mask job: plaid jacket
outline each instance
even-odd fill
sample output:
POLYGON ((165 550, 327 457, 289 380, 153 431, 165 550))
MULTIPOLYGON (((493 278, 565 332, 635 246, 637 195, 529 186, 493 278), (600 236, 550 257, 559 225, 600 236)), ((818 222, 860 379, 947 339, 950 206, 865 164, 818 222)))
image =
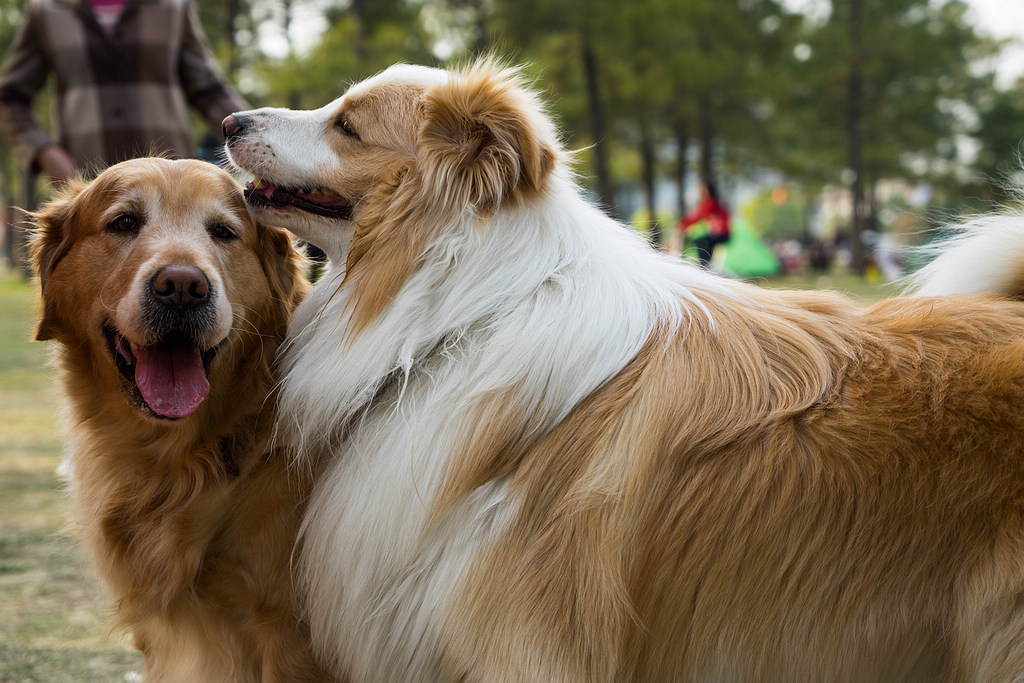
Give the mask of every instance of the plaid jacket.
POLYGON ((128 0, 111 35, 103 30, 86 0, 29 0, 19 31, 0 76, 0 127, 22 161, 33 167, 41 149, 54 142, 32 114, 31 102, 50 74, 55 78, 54 119, 57 141, 81 167, 97 169, 129 158, 160 152, 176 157, 193 156, 194 148, 190 135, 186 99, 218 130, 222 118, 249 106, 223 82, 206 43, 190 0, 128 0))

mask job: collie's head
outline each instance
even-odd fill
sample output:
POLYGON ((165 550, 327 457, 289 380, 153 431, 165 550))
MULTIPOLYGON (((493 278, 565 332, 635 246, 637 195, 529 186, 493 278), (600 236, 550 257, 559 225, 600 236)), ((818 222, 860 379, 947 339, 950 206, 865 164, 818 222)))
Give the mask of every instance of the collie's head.
POLYGON ((247 187, 247 200, 262 217, 325 249, 333 260, 346 262, 348 278, 374 280, 359 287, 379 302, 389 300, 417 266, 426 249, 449 231, 493 216, 542 194, 559 155, 555 130, 534 93, 525 87, 518 72, 487 59, 454 73, 420 66, 398 65, 351 87, 344 95, 321 109, 310 111, 263 109, 235 114, 224 121, 228 155, 234 164, 257 178, 247 187))

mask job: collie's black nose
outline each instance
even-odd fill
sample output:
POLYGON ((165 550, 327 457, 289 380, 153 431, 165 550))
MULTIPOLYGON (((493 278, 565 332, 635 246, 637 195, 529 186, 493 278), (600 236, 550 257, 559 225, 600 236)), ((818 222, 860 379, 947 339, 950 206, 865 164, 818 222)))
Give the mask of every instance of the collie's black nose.
POLYGON ((173 264, 162 267, 154 276, 150 284, 152 293, 155 299, 166 307, 179 310, 187 310, 200 306, 208 301, 210 294, 210 287, 209 282, 202 270, 195 266, 173 264))
POLYGON ((248 117, 233 114, 226 117, 222 123, 222 129, 225 139, 237 136, 244 131, 248 123, 248 117))

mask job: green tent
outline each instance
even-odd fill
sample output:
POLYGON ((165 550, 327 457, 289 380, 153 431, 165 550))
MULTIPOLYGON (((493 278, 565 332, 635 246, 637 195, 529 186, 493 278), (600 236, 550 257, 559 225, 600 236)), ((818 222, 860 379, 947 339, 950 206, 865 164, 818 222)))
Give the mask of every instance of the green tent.
MULTIPOLYGON (((720 245, 713 255, 713 263, 723 271, 739 277, 764 277, 777 275, 780 270, 780 263, 774 254, 760 238, 755 228, 741 218, 732 217, 730 228, 730 240, 724 245, 720 245)), ((687 247, 684 252, 696 260, 696 253, 692 246, 692 239, 703 234, 702 225, 695 225, 687 234, 687 247)))

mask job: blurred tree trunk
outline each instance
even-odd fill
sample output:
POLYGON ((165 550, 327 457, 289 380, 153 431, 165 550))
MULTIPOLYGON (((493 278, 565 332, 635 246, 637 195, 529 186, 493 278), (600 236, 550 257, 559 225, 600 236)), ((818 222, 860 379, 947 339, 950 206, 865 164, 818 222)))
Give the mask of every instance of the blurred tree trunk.
MULTIPOLYGON (((291 31, 293 20, 293 14, 294 4, 292 0, 282 0, 284 32, 287 45, 287 51, 289 55, 294 55, 295 51, 291 31)), ((353 5, 358 4, 353 1, 353 5)))
POLYGON ((242 0, 227 0, 225 7, 224 24, 225 38, 228 54, 225 66, 225 74, 228 80, 235 82, 240 65, 236 35, 237 31, 237 17, 240 16, 242 0))
POLYGON ((878 199, 878 181, 872 178, 867 188, 867 200, 868 208, 867 217, 865 223, 865 229, 872 230, 878 232, 880 229, 880 225, 878 199))
MULTIPOLYGON (((711 96, 710 91, 705 88, 698 93, 698 129, 700 149, 700 180, 705 183, 713 183, 715 178, 713 157, 715 128, 713 118, 711 96)), ((712 47, 709 35, 701 32, 697 39, 698 49, 703 59, 708 61, 712 59, 712 47)))
POLYGON ((14 219, 15 218, 13 209, 7 202, 6 197, 2 206, 3 215, 1 219, 3 222, 3 251, 0 257, 6 263, 13 267, 14 265, 14 255, 13 242, 15 238, 14 219))
MULTIPOLYGON (((11 226, 12 241, 11 239, 12 265, 21 272, 24 277, 29 278, 32 273, 29 251, 29 220, 19 211, 15 210, 11 226)), ((36 185, 36 175, 27 169, 19 169, 21 172, 20 197, 17 205, 27 211, 33 211, 37 208, 36 185)))
POLYGON ((485 6, 484 0, 476 0, 474 3, 474 33, 472 53, 471 54, 476 56, 488 54, 492 48, 492 29, 490 23, 490 19, 493 12, 485 6))
POLYGON ((350 0, 349 7, 353 15, 360 24, 365 24, 367 21, 367 15, 366 0, 350 0))
POLYGON ((11 165, 9 159, 11 155, 9 150, 5 149, 0 154, 0 212, 0 227, 3 231, 2 238, 3 251, 0 255, 0 259, 13 266, 14 262, 14 251, 13 246, 15 237, 14 224, 15 212, 13 208, 14 186, 13 178, 10 169, 11 165))
POLYGON ((606 141, 604 113, 600 93, 596 56, 593 47, 589 29, 583 28, 581 39, 582 60, 593 146, 597 200, 601 208, 610 215, 615 216, 616 212, 607 161, 606 141))
POLYGON ((703 182, 714 182, 714 163, 713 159, 714 141, 714 124, 712 116, 710 97, 709 93, 702 93, 699 98, 698 109, 698 120, 700 136, 700 177, 703 182))
POLYGON ((687 155, 689 143, 687 124, 677 124, 677 131, 676 135, 677 147, 676 181, 678 189, 678 202, 677 207, 680 218, 688 213, 688 208, 686 198, 686 187, 688 172, 687 155))
POLYGON ((642 167, 642 178, 647 215, 649 223, 649 241, 656 249, 660 246, 662 238, 661 230, 656 208, 656 169, 655 144, 652 138, 651 127, 645 119, 641 124, 640 137, 640 152, 642 167))
POLYGON ((847 127, 851 201, 851 233, 852 267, 856 273, 863 274, 866 265, 863 244, 863 233, 865 226, 867 211, 863 175, 862 123, 863 105, 862 0, 849 0, 849 44, 850 54, 847 101, 847 127))

